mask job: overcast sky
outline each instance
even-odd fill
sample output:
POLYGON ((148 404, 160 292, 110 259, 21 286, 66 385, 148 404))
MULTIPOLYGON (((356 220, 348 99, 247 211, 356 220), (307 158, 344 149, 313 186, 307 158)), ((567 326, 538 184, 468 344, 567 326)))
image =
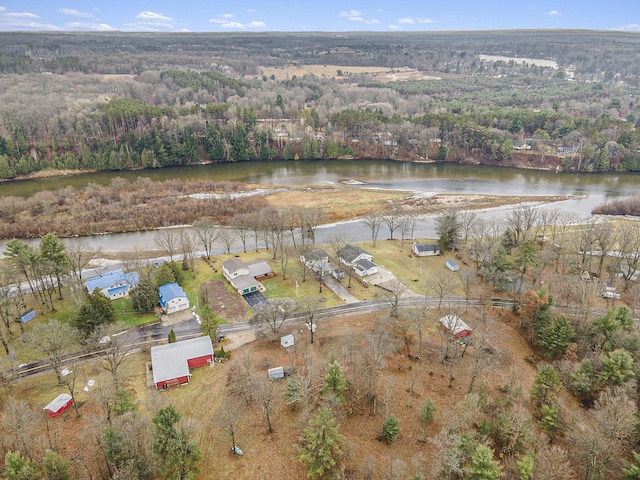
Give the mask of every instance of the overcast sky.
POLYGON ((245 31, 424 31, 455 30, 528 29, 584 29, 640 31, 640 0, 392 0, 341 1, 333 0, 241 0, 229 1, 207 0, 93 0, 0 0, 0 31, 28 30, 139 31, 177 32, 182 31, 204 32, 245 31))

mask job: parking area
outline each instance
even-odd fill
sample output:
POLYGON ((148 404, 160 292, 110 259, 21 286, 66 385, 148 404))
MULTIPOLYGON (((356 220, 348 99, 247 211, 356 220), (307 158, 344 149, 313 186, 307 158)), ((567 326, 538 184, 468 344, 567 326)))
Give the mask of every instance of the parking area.
POLYGON ((253 292, 242 296, 244 297, 242 298, 253 308, 259 304, 262 303, 266 302, 267 300, 261 292, 253 292))

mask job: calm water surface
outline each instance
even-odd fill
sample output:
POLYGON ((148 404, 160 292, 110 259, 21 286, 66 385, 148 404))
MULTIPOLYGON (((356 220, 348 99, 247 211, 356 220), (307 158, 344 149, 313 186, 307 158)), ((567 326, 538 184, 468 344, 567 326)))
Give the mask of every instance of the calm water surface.
MULTIPOLYGON (((127 172, 104 172, 62 177, 12 182, 0 185, 0 195, 28 196, 42 190, 55 190, 69 186, 83 188, 92 183, 105 185, 118 176, 134 182, 137 177, 147 177, 157 181, 172 179, 205 179, 219 181, 240 181, 252 184, 283 186, 292 185, 329 185, 351 180, 363 182, 362 188, 400 189, 422 193, 454 193, 520 195, 576 195, 584 198, 560 202, 551 206, 576 213, 584 217, 589 216, 592 209, 601 203, 626 196, 640 189, 640 176, 632 174, 567 174, 494 167, 441 164, 422 164, 377 160, 352 160, 346 161, 253 162, 228 164, 216 164, 127 172)), ((120 251, 135 247, 154 248, 155 231, 138 233, 103 235, 87 238, 95 245, 110 251, 120 251)), ((357 222, 346 225, 327 227, 320 232, 320 241, 337 230, 343 230, 349 234, 349 241, 367 240, 369 236, 368 229, 357 222)), ((417 236, 433 237, 433 221, 424 221, 417 236)), ((486 215, 496 215, 504 213, 491 212, 486 215)))

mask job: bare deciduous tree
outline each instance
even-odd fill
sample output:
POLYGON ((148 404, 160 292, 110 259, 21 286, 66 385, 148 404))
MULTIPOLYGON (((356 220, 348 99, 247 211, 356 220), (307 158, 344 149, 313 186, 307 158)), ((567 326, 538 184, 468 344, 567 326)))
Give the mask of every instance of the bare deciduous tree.
POLYGON ((209 220, 201 220, 194 224, 196 230, 196 234, 200 242, 204 249, 206 258, 208 259, 210 258, 213 247, 218 235, 218 231, 217 227, 213 221, 209 220))
POLYGON ((381 294, 386 301, 390 308, 390 317, 394 318, 398 317, 399 304, 402 298, 404 298, 411 290, 403 283, 396 279, 389 282, 385 282, 385 288, 383 289, 381 294))
POLYGON ((610 250, 616 243, 617 239, 616 230, 612 221, 610 220, 601 220, 592 224, 592 230, 595 243, 599 251, 597 274, 601 278, 604 261, 610 250))
POLYGON ((99 256, 101 252, 101 247, 96 250, 91 248, 85 240, 69 239, 65 240, 66 248, 65 250, 70 263, 72 273, 78 281, 82 280, 82 272, 88 266, 91 261, 99 256))
POLYGON ((183 263, 187 269, 195 273, 197 269, 197 263, 196 259, 198 240, 197 235, 192 230, 182 229, 180 236, 180 246, 183 257, 183 263))
POLYGON ((264 379, 258 383, 258 394, 261 407, 263 412, 265 416, 265 421, 267 424, 269 433, 273 433, 273 426, 271 416, 272 403, 274 400, 274 386, 273 381, 268 379, 264 379))
POLYGON ((126 330, 126 325, 122 324, 103 325, 96 330, 92 336, 93 344, 102 350, 103 356, 102 367, 111 374, 115 390, 120 389, 120 372, 121 368, 127 359, 129 353, 128 344, 132 337, 131 333, 126 330))
POLYGON ((637 275, 637 271, 640 267, 640 255, 637 253, 640 252, 640 226, 636 221, 620 223, 617 227, 618 248, 620 255, 615 258, 619 260, 618 269, 622 272, 625 283, 625 289, 628 288, 630 280, 637 275))
POLYGON ((444 297, 453 292, 459 283, 458 279, 451 275, 446 274, 442 275, 430 275, 428 280, 427 289, 428 293, 431 293, 438 298, 438 308, 441 308, 444 297))
POLYGON ((395 231, 401 227, 402 219, 396 212, 383 216, 383 221, 386 225, 389 231, 389 239, 393 241, 395 231))
POLYGON ((462 239, 463 244, 466 245, 472 231, 479 220, 477 212, 472 210, 467 210, 465 211, 461 211, 459 217, 461 224, 461 229, 460 231, 462 239))
POLYGON ((298 211, 300 227, 302 235, 303 244, 306 242, 315 245, 316 241, 316 233, 319 226, 326 221, 326 212, 321 208, 315 207, 313 208, 307 208, 299 209, 298 211))
POLYGON ((305 297, 298 301, 297 309, 303 316, 304 322, 310 333, 310 343, 314 344, 314 337, 317 327, 317 317, 316 319, 317 312, 320 307, 320 300, 315 297, 305 297))
POLYGON ((231 450, 235 453, 238 444, 236 443, 238 432, 243 416, 243 410, 238 408, 237 404, 225 403, 219 409, 214 416, 213 423, 229 436, 232 444, 231 450))
POLYGON ((380 230, 382 225, 383 219, 382 215, 375 212, 369 212, 362 221, 366 226, 370 229, 371 233, 372 246, 375 247, 380 230))
POLYGON ((220 228, 217 234, 217 238, 224 248, 226 253, 230 254, 232 249, 235 238, 235 230, 227 228, 220 228))
POLYGON ((156 237, 155 241, 157 246, 166 252, 170 256, 170 261, 174 261, 174 257, 177 253, 180 247, 180 233, 175 229, 171 228, 167 228, 159 231, 156 237))
POLYGON ((51 319, 46 322, 37 324, 28 332, 27 338, 30 344, 32 344, 39 353, 43 354, 50 364, 56 375, 59 384, 62 384, 62 365, 65 355, 71 351, 74 346, 78 345, 76 331, 67 323, 51 319))
POLYGON ((254 314, 250 321, 252 324, 267 327, 271 336, 273 341, 276 341, 280 330, 283 324, 295 310, 296 302, 289 298, 276 298, 270 299, 256 306, 254 310, 254 314))
POLYGON ((535 224, 537 220, 537 209, 527 205, 520 205, 512 209, 507 216, 507 223, 514 234, 516 245, 519 245, 526 237, 527 233, 535 224))
POLYGON ((573 417, 568 424, 570 426, 568 434, 569 441, 572 446, 570 453, 579 469, 582 477, 586 480, 600 480, 605 478, 605 472, 614 471, 621 471, 624 452, 632 440, 635 427, 635 407, 622 388, 605 390, 601 395, 594 408, 585 413, 579 412, 574 412, 573 417))

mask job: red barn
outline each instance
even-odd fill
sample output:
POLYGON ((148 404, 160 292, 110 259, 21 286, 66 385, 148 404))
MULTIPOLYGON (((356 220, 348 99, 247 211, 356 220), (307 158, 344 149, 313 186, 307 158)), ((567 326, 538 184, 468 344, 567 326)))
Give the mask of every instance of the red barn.
POLYGON ((447 315, 438 320, 445 332, 453 335, 453 338, 458 339, 470 336, 472 332, 471 328, 465 323, 458 316, 454 315, 447 315))
POLYGON ((58 416, 69 408, 73 405, 73 400, 71 395, 63 393, 59 395, 52 401, 42 409, 52 418, 58 416))
POLYGON ((188 383, 191 375, 189 369, 205 365, 209 365, 213 363, 213 347, 209 336, 203 336, 187 340, 171 343, 165 345, 157 346, 151 348, 151 355, 153 379, 157 389, 165 389, 170 386, 188 383))

